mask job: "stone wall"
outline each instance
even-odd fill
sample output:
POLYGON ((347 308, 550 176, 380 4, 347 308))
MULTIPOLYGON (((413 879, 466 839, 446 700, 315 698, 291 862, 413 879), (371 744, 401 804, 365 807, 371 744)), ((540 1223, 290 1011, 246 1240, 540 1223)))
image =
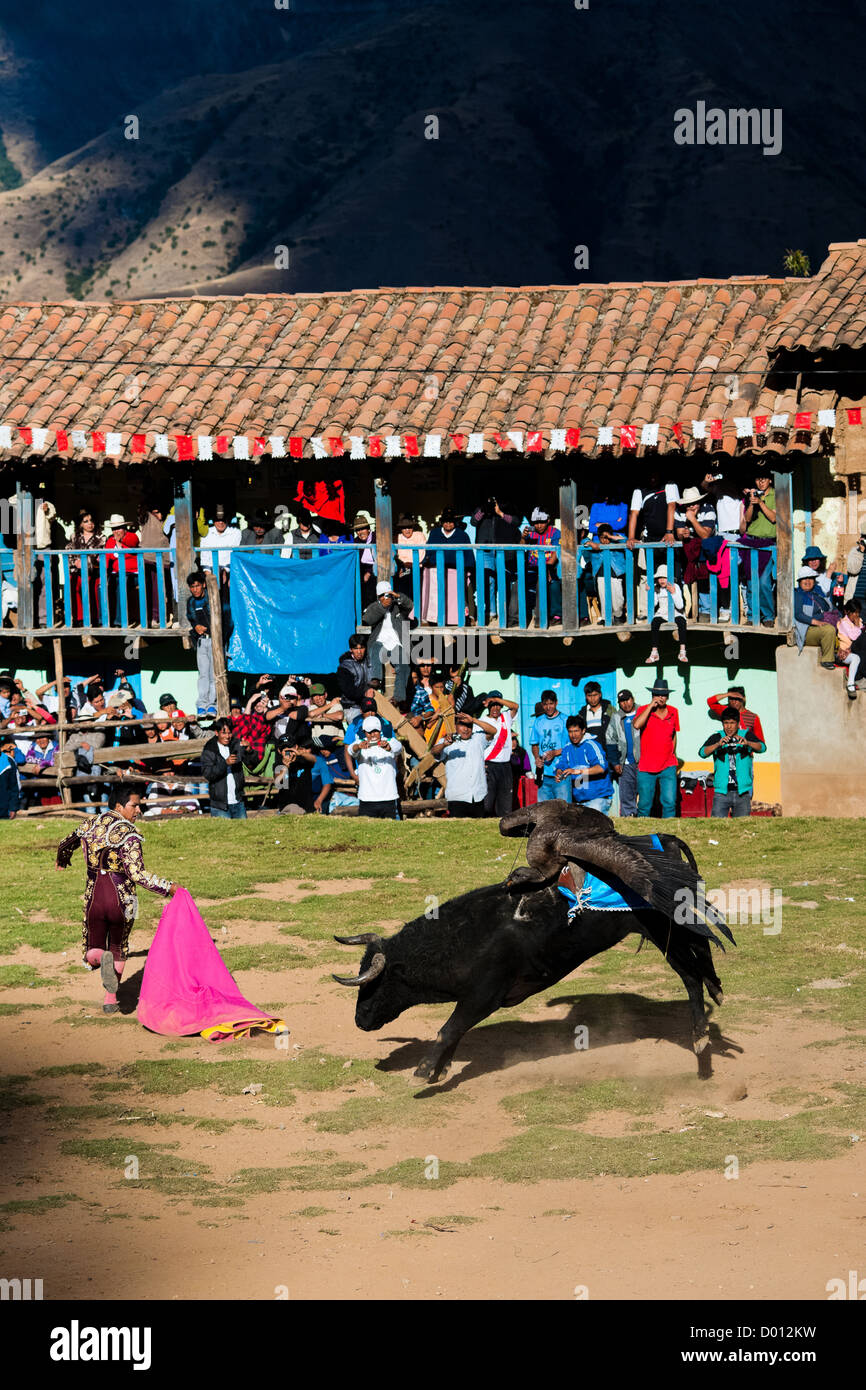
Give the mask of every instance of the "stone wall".
POLYGON ((799 653, 796 647, 778 646, 776 653, 777 665, 782 808, 784 816, 824 816, 838 818, 853 818, 866 816, 866 692, 860 692, 856 701, 848 700, 841 670, 834 673, 823 670, 819 663, 820 650, 812 647, 799 653))

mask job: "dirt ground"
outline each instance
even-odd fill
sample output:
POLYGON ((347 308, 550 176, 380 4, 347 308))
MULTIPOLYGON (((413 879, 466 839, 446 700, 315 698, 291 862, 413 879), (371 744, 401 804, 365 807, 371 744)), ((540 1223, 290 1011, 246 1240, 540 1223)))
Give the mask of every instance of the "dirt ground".
MULTIPOLYGON (((93 1119, 72 1130, 42 1104, 20 1104, 5 1118, 2 1204, 56 1193, 77 1198, 49 1212, 16 1212, 0 1237, 4 1269, 43 1278, 46 1298, 198 1299, 361 1298, 821 1299, 829 1278, 844 1277, 866 1238, 866 1136, 833 1161, 751 1162, 726 1179, 727 1145, 708 1140, 704 1171, 622 1178, 520 1182, 467 1177, 440 1189, 434 1177, 414 1187, 380 1185, 254 1193, 235 1207, 208 1206, 141 1187, 119 1172, 61 1152, 63 1140, 117 1135, 118 1119, 93 1119)), ((140 1028, 133 1013, 105 1020, 97 976, 67 971, 78 959, 74 947, 54 956, 23 947, 3 963, 38 964, 41 975, 61 981, 66 1002, 52 1002, 52 990, 8 989, 5 1001, 42 1007, 1 1019, 5 1073, 32 1077, 25 1089, 60 1106, 92 1105, 103 1099, 127 1108, 121 1127, 130 1156, 139 1144, 177 1144, 176 1155, 210 1165, 212 1179, 227 1184, 240 1169, 283 1167, 313 1155, 381 1170, 407 1159, 455 1161, 493 1150, 520 1128, 501 1100, 540 1087, 638 1077, 655 1085, 654 1132, 681 1133, 687 1108, 749 1123, 785 1114, 777 1093, 786 1085, 810 1092, 862 1075, 862 1048, 813 1045, 839 1036, 817 1022, 793 1027, 781 1016, 728 1029, 723 1010, 713 1020, 712 1075, 699 1083, 680 983, 660 963, 648 965, 642 983, 668 982, 658 995, 616 994, 600 1045, 576 1052, 573 1027, 581 1020, 581 985, 592 981, 593 963, 581 970, 563 998, 534 1000, 466 1036, 446 1084, 421 1090, 411 1074, 443 1011, 418 1008, 375 1035, 353 1027, 354 994, 331 981, 321 960, 292 970, 237 972, 247 998, 281 1006, 292 1032, 285 1063, 320 1053, 347 1058, 345 1083, 336 1090, 298 1090, 295 1105, 271 1106, 264 1095, 197 1089, 179 1095, 101 1094, 96 1075, 33 1076, 42 1068, 78 1062, 115 1069, 140 1059, 214 1059, 217 1050, 198 1039, 169 1042, 140 1028), (401 1123, 334 1133, 317 1130, 308 1118, 377 1089, 369 1079, 351 1077, 353 1059, 383 1062, 414 1099, 401 1123), (181 1117, 255 1121, 213 1133, 180 1122, 159 1127, 141 1122, 149 1110, 181 1117)), ((221 1046, 218 1057, 248 1062, 248 1085, 257 1083, 257 1063, 275 1061, 273 1040, 261 1036, 221 1046)), ((277 924, 239 921, 218 936, 221 945, 276 940, 277 924)), ((592 1133, 619 1135, 635 1117, 614 1110, 591 1116, 592 1133)), ((134 937, 130 977, 142 968, 146 937, 134 937)), ((346 951, 348 972, 355 970, 357 952, 346 951)))

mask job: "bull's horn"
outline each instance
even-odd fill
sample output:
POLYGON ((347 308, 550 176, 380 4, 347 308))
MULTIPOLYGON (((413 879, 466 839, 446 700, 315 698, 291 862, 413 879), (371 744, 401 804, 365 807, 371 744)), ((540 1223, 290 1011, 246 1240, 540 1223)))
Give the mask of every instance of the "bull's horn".
POLYGON ((373 945, 381 948, 382 942, 380 936, 371 932, 367 932, 352 936, 334 936, 334 940, 341 944, 352 945, 373 945))
POLYGON ((384 971, 386 962, 385 956, 382 952, 377 952, 367 970, 362 974, 356 977, 344 977, 333 975, 334 980, 342 985, 351 987, 360 986, 371 981, 379 976, 384 971))

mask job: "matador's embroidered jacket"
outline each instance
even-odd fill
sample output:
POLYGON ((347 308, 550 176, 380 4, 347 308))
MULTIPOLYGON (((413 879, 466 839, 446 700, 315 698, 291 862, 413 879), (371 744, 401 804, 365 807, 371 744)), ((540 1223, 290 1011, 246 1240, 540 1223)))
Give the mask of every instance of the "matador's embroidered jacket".
POLYGON ((128 937, 138 910, 136 884, 167 898, 172 883, 149 873, 144 868, 142 835, 135 825, 114 811, 108 810, 89 819, 61 842, 57 851, 57 865, 68 867, 76 849, 80 845, 84 854, 87 874, 84 899, 83 950, 87 950, 88 916, 98 873, 109 873, 116 890, 126 923, 122 947, 123 957, 127 955, 128 937))

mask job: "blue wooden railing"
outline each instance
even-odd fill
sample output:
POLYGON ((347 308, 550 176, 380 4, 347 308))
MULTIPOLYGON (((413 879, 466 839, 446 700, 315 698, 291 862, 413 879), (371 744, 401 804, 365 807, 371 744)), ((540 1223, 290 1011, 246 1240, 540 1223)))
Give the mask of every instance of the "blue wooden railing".
MULTIPOLYGON (((560 628, 562 606, 561 552, 559 545, 406 545, 394 542, 394 584, 412 598, 416 617, 440 627, 465 627, 471 620, 480 628, 511 625, 517 630, 560 628), (411 552, 409 563, 395 560, 397 548, 411 552), (449 594, 449 573, 455 577, 449 594)), ((34 601, 34 625, 36 629, 112 631, 147 629, 152 621, 160 631, 168 631, 174 585, 180 584, 175 609, 181 627, 185 627, 186 575, 172 575, 177 560, 174 551, 138 549, 42 550, 34 553, 34 582, 44 585, 45 619, 39 619, 34 601), (55 622, 55 606, 63 613, 55 622)), ((622 581, 625 626, 644 626, 652 616, 638 610, 638 583, 664 562, 669 579, 675 579, 677 545, 643 541, 630 550, 622 541, 595 550, 581 544, 577 551, 576 604, 580 621, 588 621, 588 597, 597 596, 601 620, 607 628, 614 623, 614 580, 622 581), (594 557, 599 571, 593 576, 594 557)), ((710 623, 760 627, 759 550, 731 543, 729 547, 730 589, 722 590, 714 573, 700 582, 710 623)), ((347 548, 355 553, 355 619, 359 623, 365 602, 372 596, 370 586, 362 595, 362 567, 361 556, 370 546, 356 542, 347 547, 319 541, 308 547, 320 555, 347 548)), ((288 540, 283 545, 197 548, 198 562, 211 569, 219 549, 286 556, 292 549, 288 540)), ((674 620, 673 599, 667 598, 667 621, 674 620)))

